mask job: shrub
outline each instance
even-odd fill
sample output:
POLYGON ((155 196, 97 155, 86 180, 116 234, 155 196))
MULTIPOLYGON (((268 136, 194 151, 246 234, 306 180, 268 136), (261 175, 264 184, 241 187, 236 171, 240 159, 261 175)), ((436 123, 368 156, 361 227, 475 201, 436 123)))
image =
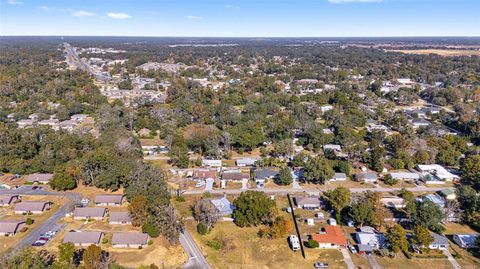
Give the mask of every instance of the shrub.
POLYGON ((153 244, 153 240, 149 240, 147 243, 148 245, 152 245, 153 244))
POLYGON ((317 248, 319 247, 319 243, 316 241, 312 239, 309 239, 306 243, 305 245, 309 248, 317 248))
POLYGON ((34 222, 34 220, 30 218, 27 218, 26 221, 26 225, 32 225, 34 222))
POLYGON ((147 233, 150 237, 154 238, 158 237, 160 233, 158 229, 153 225, 149 223, 144 223, 146 224, 142 225, 142 232, 147 233))
POLYGON ((398 180, 393 178, 390 174, 386 175, 385 175, 383 179, 384 183, 388 185, 395 185, 398 181, 398 180))
POLYGON ((204 235, 208 233, 208 229, 206 225, 203 223, 201 222, 197 224, 197 232, 202 235, 204 235))
POLYGON ((103 238, 102 240, 102 244, 108 244, 109 242, 110 241, 106 238, 103 238))
POLYGON ((177 196, 176 199, 176 201, 181 202, 185 202, 185 200, 184 196, 177 196))
POLYGON ((207 242, 207 246, 208 246, 216 250, 220 250, 223 246, 223 243, 219 240, 216 238, 208 241, 207 242))

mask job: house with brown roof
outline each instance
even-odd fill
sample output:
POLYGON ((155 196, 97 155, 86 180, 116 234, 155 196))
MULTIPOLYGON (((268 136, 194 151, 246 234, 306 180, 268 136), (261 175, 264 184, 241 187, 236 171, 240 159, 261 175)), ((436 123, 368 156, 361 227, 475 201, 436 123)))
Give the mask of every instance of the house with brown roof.
POLYGON ((222 180, 233 181, 238 181, 249 180, 250 178, 250 174, 241 172, 228 172, 228 171, 222 173, 222 180))
POLYGON ((76 208, 73 212, 73 217, 75 220, 88 219, 102 220, 105 216, 107 212, 107 209, 103 207, 82 207, 80 208, 76 208))
POLYGON ((320 202, 320 200, 318 196, 295 196, 294 198, 295 204, 296 204, 298 208, 302 208, 308 210, 310 210, 319 209, 321 205, 320 202))
POLYGON ((5 194, 7 195, 0 195, 0 206, 8 206, 13 203, 19 200, 19 195, 9 194, 5 194))
POLYGON ((91 245, 99 245, 104 234, 103 232, 89 231, 72 231, 74 232, 69 231, 71 232, 66 232, 63 241, 65 243, 72 243, 76 246, 81 246, 83 247, 91 245))
POLYGON ((113 233, 112 239, 111 243, 114 248, 134 248, 138 249, 146 246, 148 242, 149 238, 148 234, 144 233, 132 232, 125 232, 123 233, 113 233))
POLYGON ((123 203, 124 197, 122 194, 103 194, 101 195, 96 195, 95 200, 95 205, 98 206, 119 206, 123 203))
POLYGON ((52 203, 48 201, 22 201, 24 202, 17 203, 15 206, 14 210, 15 214, 40 214, 49 209, 52 203))
POLYGON ((194 180, 198 180, 198 179, 202 180, 211 179, 209 178, 216 180, 217 178, 217 172, 216 170, 208 169, 197 169, 199 170, 194 170, 193 173, 192 177, 194 180))
POLYGON ((25 221, 23 220, 0 220, 0 236, 7 236, 14 235, 20 231, 25 225, 25 221))
POLYGON ((36 173, 34 174, 28 175, 27 179, 26 181, 30 183, 37 183, 44 184, 48 184, 53 177, 53 174, 46 174, 36 173))
POLYGON ((123 225, 132 224, 132 219, 129 212, 127 211, 124 211, 120 212, 111 212, 109 215, 109 224, 116 224, 123 225))
POLYGON ((337 226, 336 226, 329 225, 324 227, 322 232, 318 234, 315 234, 311 235, 311 238, 319 243, 319 248, 326 249, 337 249, 341 247, 346 247, 347 245, 347 241, 343 233, 339 227, 337 226))

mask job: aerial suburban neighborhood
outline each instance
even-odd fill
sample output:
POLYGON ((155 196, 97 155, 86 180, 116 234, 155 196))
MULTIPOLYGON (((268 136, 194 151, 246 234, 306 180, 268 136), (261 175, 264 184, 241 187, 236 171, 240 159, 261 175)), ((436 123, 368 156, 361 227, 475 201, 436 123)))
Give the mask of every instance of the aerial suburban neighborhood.
POLYGON ((478 22, 474 23, 480 6, 472 1, 392 1, 372 0, 278 1, 134 1, 114 3, 121 12, 106 11, 108 1, 79 0, 67 8, 67 1, 38 1, 0 0, 0 217, 0 268, 10 269, 210 269, 345 268, 349 269, 480 268, 480 43, 478 22), (436 27, 454 36, 435 37, 440 34, 424 25, 426 20, 436 24, 441 16, 442 27, 436 27), (412 29, 396 32, 400 14, 412 29), (457 23, 453 33, 448 31, 452 20, 457 23), (452 13, 464 13, 468 23, 452 13), (405 34, 418 28, 431 31, 405 34), (192 31, 176 32, 188 26, 192 31), (417 10, 429 11, 420 17, 417 10))

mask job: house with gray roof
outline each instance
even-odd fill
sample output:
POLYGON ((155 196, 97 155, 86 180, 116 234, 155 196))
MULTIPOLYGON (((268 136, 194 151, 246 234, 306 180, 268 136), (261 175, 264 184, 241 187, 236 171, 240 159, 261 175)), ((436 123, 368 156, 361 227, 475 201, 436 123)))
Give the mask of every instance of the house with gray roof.
POLYGON ((82 207, 80 208, 76 208, 73 212, 73 218, 77 220, 86 219, 92 219, 99 220, 103 219, 106 215, 107 211, 107 209, 103 207, 82 207))
POLYGON ((66 232, 63 241, 65 243, 72 243, 76 246, 80 246, 85 247, 91 245, 99 245, 104 234, 103 232, 91 231, 68 231, 70 232, 66 232))
POLYGON ((240 167, 253 166, 254 166, 258 159, 252 158, 241 158, 236 160, 236 165, 240 167))
POLYGON ((11 194, 7 194, 3 195, 0 195, 0 206, 8 206, 13 203, 19 200, 19 195, 11 194))
POLYGON ((259 169, 256 169, 254 172, 254 178, 257 184, 262 184, 271 179, 273 179, 279 175, 279 171, 276 170, 272 168, 263 168, 259 169))
POLYGON ((319 209, 321 204, 320 205, 320 200, 318 196, 295 196, 294 198, 295 204, 296 204, 298 208, 302 208, 308 210, 310 210, 319 209))
POLYGON ((454 234, 453 237, 453 241, 462 248, 466 249, 479 247, 476 242, 477 242, 478 234, 454 234))
POLYGON ((335 173, 334 175, 329 181, 333 182, 338 181, 346 181, 347 179, 347 175, 344 173, 335 173))
POLYGON ((124 197, 122 194, 104 194, 100 195, 96 195, 95 200, 95 202, 94 200, 96 206, 119 206, 123 203, 124 197))
POLYGON ((37 173, 33 174, 29 174, 26 181, 30 183, 35 183, 48 184, 53 177, 53 174, 45 173, 37 173))
POLYGON ((24 202, 17 203, 15 206, 14 210, 15 214, 40 214, 49 209, 51 205, 51 202, 47 201, 22 201, 24 202))
POLYGON ((367 182, 376 182, 378 178, 377 174, 374 172, 362 172, 364 173, 359 173, 355 175, 355 179, 358 181, 367 182))
POLYGON ((148 234, 144 233, 134 232, 123 232, 121 233, 113 233, 112 239, 111 243, 114 248, 133 248, 137 249, 145 247, 148 243, 149 238, 148 234))
POLYGON ((391 172, 390 174, 393 179, 407 181, 415 181, 420 179, 420 175, 416 173, 408 172, 391 172))
POLYGON ((234 207, 232 203, 225 197, 221 197, 223 198, 215 199, 211 199, 210 202, 216 207, 219 212, 220 215, 223 216, 230 215, 233 213, 234 207))
POLYGON ((449 242, 447 238, 443 235, 442 235, 435 233, 432 232, 431 234, 433 238, 433 242, 428 246, 428 248, 433 249, 437 249, 444 250, 448 249, 449 245, 449 242))
POLYGON ((109 224, 116 224, 123 225, 132 224, 132 219, 129 212, 127 211, 123 211, 119 212, 110 212, 109 217, 109 224))
POLYGON ((25 221, 23 220, 0 220, 0 236, 9 236, 14 235, 20 231, 25 225, 25 221))

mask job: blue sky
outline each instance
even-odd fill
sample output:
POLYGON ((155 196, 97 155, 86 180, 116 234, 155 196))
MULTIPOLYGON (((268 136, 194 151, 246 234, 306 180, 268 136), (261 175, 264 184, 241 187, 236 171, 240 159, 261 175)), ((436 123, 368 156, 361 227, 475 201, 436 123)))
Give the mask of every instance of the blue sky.
POLYGON ((480 36, 480 0, 0 0, 0 35, 95 35, 118 36, 186 36, 255 37, 318 37, 361 36, 480 36))

